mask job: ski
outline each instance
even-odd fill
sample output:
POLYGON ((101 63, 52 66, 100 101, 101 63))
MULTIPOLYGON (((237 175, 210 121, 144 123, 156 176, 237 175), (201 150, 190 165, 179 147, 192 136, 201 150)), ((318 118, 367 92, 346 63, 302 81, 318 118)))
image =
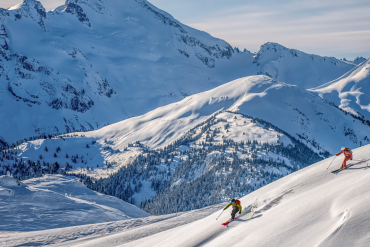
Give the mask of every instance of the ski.
POLYGON ((331 173, 336 173, 342 171, 340 170, 344 170, 355 165, 360 164, 369 160, 370 159, 366 159, 364 160, 356 160, 354 161, 359 161, 359 162, 347 165, 348 166, 344 169, 339 169, 341 168, 331 171, 331 173))
MULTIPOLYGON (((220 225, 226 226, 233 221, 233 220, 229 220, 225 222, 220 225)), ((252 216, 249 218, 252 218, 254 214, 254 212, 253 211, 249 211, 247 212, 242 212, 242 214, 245 214, 252 213, 252 216)), ((239 219, 237 218, 239 217, 234 217, 236 218, 234 220, 239 219)))
POLYGON ((221 224, 224 226, 227 226, 228 224, 237 219, 239 218, 236 218, 238 217, 234 218, 234 220, 229 220, 221 224))
POLYGON ((338 169, 331 171, 331 173, 335 173, 343 169, 338 168, 340 169, 338 169))

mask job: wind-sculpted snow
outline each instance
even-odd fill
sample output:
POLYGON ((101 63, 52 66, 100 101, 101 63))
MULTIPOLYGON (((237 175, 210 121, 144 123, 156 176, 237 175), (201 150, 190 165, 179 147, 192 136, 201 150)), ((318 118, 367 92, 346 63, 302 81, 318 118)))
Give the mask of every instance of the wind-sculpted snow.
POLYGON ((321 86, 316 88, 310 89, 310 91, 316 93, 321 97, 333 103, 338 106, 345 111, 358 117, 368 124, 370 127, 370 98, 369 94, 370 90, 370 59, 368 59, 341 77, 333 81, 327 83, 321 86))
MULTIPOLYGON (((248 51, 241 52, 238 48, 233 49, 227 42, 182 24, 167 13, 157 8, 145 0, 127 0, 123 1, 103 0, 71 0, 47 14, 39 1, 27 0, 7 10, 0 9, 0 93, 3 93, 0 108, 0 119, 7 119, 0 131, 0 136, 10 143, 26 138, 48 134, 54 135, 74 131, 83 131, 100 128, 105 125, 144 114, 158 107, 182 100, 184 97, 211 89, 235 79, 260 73, 273 77, 277 77, 261 67, 276 60, 275 55, 262 49, 256 57, 248 51)), ((326 58, 316 56, 314 61, 307 58, 306 54, 296 51, 294 52, 303 56, 279 59, 279 74, 278 79, 291 84, 298 85, 322 83, 332 80, 348 71, 354 65, 330 58, 331 64, 322 63, 326 58)), ((292 50, 284 48, 281 54, 290 54, 292 50)))

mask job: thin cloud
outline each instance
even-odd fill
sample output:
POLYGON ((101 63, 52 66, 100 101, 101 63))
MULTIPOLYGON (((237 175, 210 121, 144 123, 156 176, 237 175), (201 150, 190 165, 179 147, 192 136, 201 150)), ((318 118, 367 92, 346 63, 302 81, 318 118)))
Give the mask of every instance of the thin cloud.
POLYGON ((254 51, 259 49, 260 45, 267 41, 274 41, 290 47, 313 53, 329 55, 341 57, 344 54, 357 54, 362 52, 365 57, 370 53, 369 41, 370 37, 370 4, 365 4, 361 6, 343 1, 339 2, 335 8, 329 8, 334 2, 326 2, 314 1, 309 10, 319 9, 310 14, 308 10, 302 7, 309 6, 307 2, 292 4, 280 11, 279 9, 261 8, 253 6, 253 12, 248 5, 241 8, 224 10, 222 14, 218 13, 216 17, 212 15, 202 21, 193 22, 189 22, 188 25, 208 32, 217 37, 223 38, 235 46, 246 48, 254 51), (289 14, 298 8, 301 15, 293 15, 289 14), (324 11, 318 7, 326 7, 324 11), (219 16, 223 16, 222 20, 219 16))

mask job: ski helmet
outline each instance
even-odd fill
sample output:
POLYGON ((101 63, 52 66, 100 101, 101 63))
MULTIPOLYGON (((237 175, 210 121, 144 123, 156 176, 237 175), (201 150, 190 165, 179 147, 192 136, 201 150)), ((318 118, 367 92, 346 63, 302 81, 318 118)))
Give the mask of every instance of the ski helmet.
POLYGON ((231 202, 234 203, 237 201, 234 199, 232 199, 231 202))

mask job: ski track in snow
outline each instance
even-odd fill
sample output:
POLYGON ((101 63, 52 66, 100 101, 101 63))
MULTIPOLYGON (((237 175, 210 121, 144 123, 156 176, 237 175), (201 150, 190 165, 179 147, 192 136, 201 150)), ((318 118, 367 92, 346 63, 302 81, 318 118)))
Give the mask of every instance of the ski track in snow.
POLYGON ((340 229, 349 215, 349 211, 347 208, 342 214, 342 215, 340 219, 336 225, 331 233, 320 243, 314 246, 317 247, 324 246, 328 246, 328 243, 324 243, 327 242, 331 239, 335 237, 338 233, 340 229))

